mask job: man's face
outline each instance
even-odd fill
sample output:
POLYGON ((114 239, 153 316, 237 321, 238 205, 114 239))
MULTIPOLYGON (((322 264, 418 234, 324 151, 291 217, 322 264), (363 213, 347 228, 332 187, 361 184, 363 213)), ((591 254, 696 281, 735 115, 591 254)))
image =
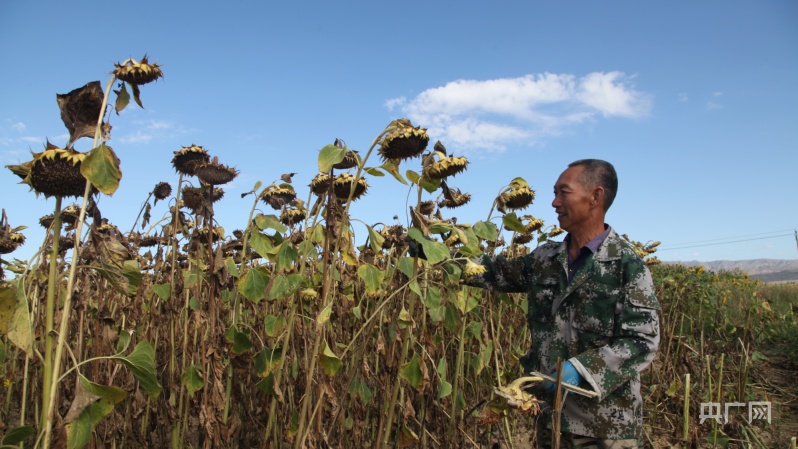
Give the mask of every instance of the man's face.
POLYGON ((560 227, 569 232, 573 232, 579 229, 580 226, 586 225, 590 217, 591 201, 591 192, 582 183, 578 181, 578 177, 584 170, 584 166, 574 166, 567 169, 562 173, 556 182, 554 188, 554 199, 552 204, 557 214, 560 227))

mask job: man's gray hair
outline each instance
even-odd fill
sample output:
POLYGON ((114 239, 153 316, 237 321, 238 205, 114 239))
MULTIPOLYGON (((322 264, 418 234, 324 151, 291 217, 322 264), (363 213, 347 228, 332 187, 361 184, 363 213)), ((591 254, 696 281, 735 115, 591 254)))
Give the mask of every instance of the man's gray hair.
POLYGON ((604 199, 603 208, 605 212, 610 208, 615 198, 618 187, 618 181, 617 174, 612 164, 606 161, 597 159, 581 159, 569 164, 568 167, 583 166, 584 170, 579 177, 579 181, 590 189, 600 185, 604 190, 604 199))

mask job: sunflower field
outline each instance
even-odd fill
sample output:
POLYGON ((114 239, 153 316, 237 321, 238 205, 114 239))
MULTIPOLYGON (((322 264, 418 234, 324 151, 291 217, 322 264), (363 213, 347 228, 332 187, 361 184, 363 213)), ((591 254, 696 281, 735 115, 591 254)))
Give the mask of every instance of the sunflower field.
MULTIPOLYGON (((121 182, 121 160, 107 143, 111 134, 105 116, 140 101, 144 86, 163 77, 161 67, 145 58, 117 63, 105 89, 96 81, 57 98, 70 137, 65 149, 49 143, 28 162, 6 167, 35 193, 55 198, 55 208, 39 222, 49 232, 30 262, 11 258, 14 250, 25 243, 24 226, 14 226, 4 210, 0 226, 0 392, 0 447, 314 448, 455 447, 529 447, 536 410, 512 409, 494 393, 521 375, 518 362, 529 346, 524 295, 495 294, 462 285, 462 279, 483 269, 471 260, 484 254, 522 255, 563 231, 523 212, 536 196, 524 178, 513 178, 499 193, 486 220, 470 224, 457 223, 451 211, 469 202, 471 196, 451 184, 454 176, 467 171, 468 159, 450 154, 441 142, 430 145, 427 130, 400 118, 389 123, 363 155, 339 141, 319 146, 317 176, 299 181, 289 172, 266 185, 258 181, 247 194, 253 206, 239 228, 228 233, 214 219, 214 204, 224 199, 224 187, 240 173, 195 144, 173 151, 176 187, 163 181, 154 186, 130 232, 124 232, 101 213, 96 198, 114 193, 121 182), (366 224, 350 215, 350 206, 368 192, 370 182, 397 182, 412 192, 407 225, 366 224), (71 146, 80 138, 93 138, 92 150, 82 154, 71 146), (355 226, 368 237, 355 239, 355 226), (63 205, 73 197, 79 204, 63 205)), ((795 391, 763 383, 758 368, 768 357, 757 346, 793 333, 796 296, 789 292, 771 305, 757 283, 741 273, 714 274, 660 263, 653 255, 659 242, 631 242, 652 267, 662 307, 663 343, 656 361, 643 377, 647 404, 645 446, 694 445, 783 444, 785 435, 778 423, 794 415, 795 391), (774 425, 699 422, 700 402, 750 400, 774 392, 774 425)), ((778 366, 794 366, 790 356, 778 366)))

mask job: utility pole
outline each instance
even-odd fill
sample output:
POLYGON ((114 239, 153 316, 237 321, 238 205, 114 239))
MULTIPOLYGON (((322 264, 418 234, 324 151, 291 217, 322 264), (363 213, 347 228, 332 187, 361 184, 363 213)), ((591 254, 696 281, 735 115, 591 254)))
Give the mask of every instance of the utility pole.
POLYGON ((796 242, 796 243, 798 247, 798 230, 794 230, 796 242))

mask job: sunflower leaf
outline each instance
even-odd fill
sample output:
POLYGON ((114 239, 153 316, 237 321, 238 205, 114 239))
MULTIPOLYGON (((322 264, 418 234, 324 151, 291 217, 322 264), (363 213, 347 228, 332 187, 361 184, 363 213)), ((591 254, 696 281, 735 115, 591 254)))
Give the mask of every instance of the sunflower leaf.
POLYGON ((331 144, 324 147, 319 151, 318 164, 320 172, 325 173, 329 172, 335 164, 339 163, 344 159, 346 152, 346 148, 340 148, 331 144))
POLYGON ((120 161, 111 147, 101 144, 99 146, 90 151, 82 162, 80 168, 81 174, 91 182, 93 186, 103 193, 111 196, 117 189, 122 176, 121 170, 119 166, 120 161))
POLYGON ((115 111, 117 115, 126 108, 129 103, 130 99, 130 95, 126 88, 126 83, 121 83, 121 88, 117 91, 113 91, 117 94, 117 98, 115 104, 115 111))

